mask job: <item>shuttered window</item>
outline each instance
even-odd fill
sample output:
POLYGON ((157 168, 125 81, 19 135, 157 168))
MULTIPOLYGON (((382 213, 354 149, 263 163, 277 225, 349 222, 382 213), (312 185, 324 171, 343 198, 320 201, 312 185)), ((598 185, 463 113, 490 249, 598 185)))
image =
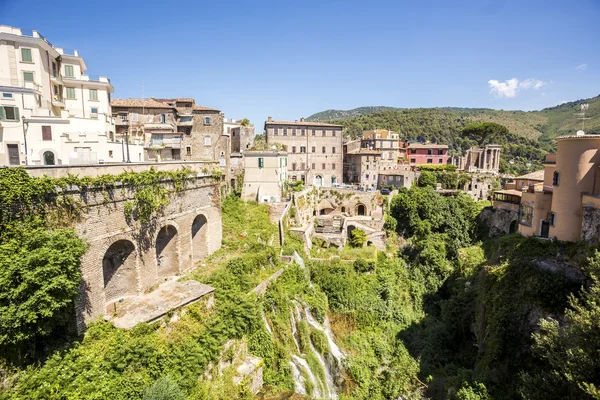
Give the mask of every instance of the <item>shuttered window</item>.
POLYGON ((17 107, 1 106, 0 107, 0 120, 12 120, 14 121, 19 120, 19 110, 17 107))
POLYGON ((45 141, 51 141, 52 139, 52 137, 51 126, 42 126, 42 140, 45 141))
POLYGON ((74 77, 74 70, 72 65, 65 65, 65 77, 74 77))
POLYGON ((67 87, 66 90, 66 98, 69 99, 75 99, 76 97, 75 92, 75 88, 67 87))
POLYGON ((258 164, 259 168, 263 168, 264 166, 264 159, 261 157, 259 157, 258 160, 258 164))
POLYGON ((22 61, 25 62, 32 62, 32 54, 31 49, 27 48, 21 48, 22 61))
POLYGON ((23 72, 23 78, 25 82, 34 82, 34 73, 32 72, 23 72))
POLYGON ((93 100, 97 101, 98 99, 98 93, 97 89, 89 89, 89 100, 93 100))

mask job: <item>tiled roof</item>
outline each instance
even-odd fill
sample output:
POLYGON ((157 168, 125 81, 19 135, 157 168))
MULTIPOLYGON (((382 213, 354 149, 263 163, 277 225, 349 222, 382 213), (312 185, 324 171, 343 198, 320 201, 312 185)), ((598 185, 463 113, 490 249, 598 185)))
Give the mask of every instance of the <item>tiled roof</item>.
POLYGON ((218 109, 213 108, 197 105, 192 106, 193 110, 198 110, 215 111, 221 111, 218 109))
POLYGON ((522 180, 532 180, 543 181, 544 179, 544 171, 543 169, 541 170, 535 171, 531 173, 520 176, 515 178, 515 179, 522 180))
POLYGON ((154 99, 141 99, 130 98, 126 99, 111 99, 111 107, 131 107, 160 108, 175 108, 163 102, 160 102, 154 99))
POLYGON ((278 121, 272 120, 274 121, 267 121, 266 120, 265 125, 284 125, 307 126, 314 126, 333 127, 337 127, 342 128, 342 126, 340 125, 325 123, 321 122, 299 121, 278 121))
POLYGON ((498 190, 493 193, 512 195, 522 197, 522 191, 521 191, 510 189, 506 190, 498 190))
POLYGON ((449 147, 446 145, 432 144, 412 143, 408 145, 408 148, 415 149, 435 149, 433 148, 442 149, 446 149, 449 147))

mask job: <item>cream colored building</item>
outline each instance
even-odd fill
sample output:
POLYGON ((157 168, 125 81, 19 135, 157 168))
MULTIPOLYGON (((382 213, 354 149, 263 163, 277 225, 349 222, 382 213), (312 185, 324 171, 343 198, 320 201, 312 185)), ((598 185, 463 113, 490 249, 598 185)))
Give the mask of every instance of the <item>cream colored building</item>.
POLYGON ((363 132, 362 143, 361 147, 371 150, 375 150, 381 153, 381 157, 379 161, 379 166, 382 171, 386 171, 392 169, 398 169, 399 165, 399 159, 406 157, 406 149, 402 147, 403 143, 401 142, 398 134, 388 130, 379 129, 372 131, 367 131, 363 132))
POLYGON ((287 174, 288 170, 288 152, 274 150, 272 151, 246 151, 244 154, 244 181, 242 189, 242 199, 247 200, 254 200, 260 202, 280 202, 282 199, 282 192, 284 184, 288 178, 287 174))
MULTIPOLYGON (((110 103, 110 97, 114 90, 108 78, 103 76, 96 77, 87 74, 87 65, 77 51, 68 52, 61 48, 54 46, 38 32, 0 25, 0 165, 26 165, 89 164, 107 162, 122 162, 124 146, 115 140, 115 132, 110 103)), ((133 146, 129 148, 132 161, 142 161, 143 152, 140 146, 133 146)))
POLYGON ((274 121, 270 116, 265 123, 266 140, 268 144, 280 144, 284 146, 288 154, 288 174, 291 180, 302 180, 308 185, 330 187, 342 183, 343 166, 342 133, 342 126, 338 125, 316 122, 308 122, 303 118, 299 121, 274 121))

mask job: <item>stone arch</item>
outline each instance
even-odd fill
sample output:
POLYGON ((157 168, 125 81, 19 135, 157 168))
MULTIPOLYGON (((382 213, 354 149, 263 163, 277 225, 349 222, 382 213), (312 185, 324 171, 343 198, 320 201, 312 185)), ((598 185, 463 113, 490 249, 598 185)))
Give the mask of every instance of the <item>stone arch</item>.
POLYGON ((158 232, 155 243, 157 268, 157 275, 160 280, 169 276, 178 275, 180 269, 179 266, 179 238, 177 229, 173 224, 169 224, 162 227, 158 232))
POLYGON ((352 225, 348 225, 347 228, 347 237, 349 240, 352 236, 352 232, 356 229, 356 226, 352 225))
POLYGON ((191 227, 192 247, 192 257, 194 263, 201 260, 208 255, 208 222, 206 216, 202 214, 198 214, 195 218, 192 223, 191 227))
POLYGON ((366 207, 364 204, 360 203, 359 202, 356 206, 356 215, 361 216, 365 216, 366 214, 366 207))
POLYGON ((103 257, 102 263, 106 303, 111 303, 123 297, 137 295, 137 255, 135 246, 131 241, 124 239, 116 241, 109 246, 103 257))
POLYGON ((49 151, 45 151, 42 156, 43 161, 43 165, 56 165, 56 157, 53 151, 47 150, 49 151))

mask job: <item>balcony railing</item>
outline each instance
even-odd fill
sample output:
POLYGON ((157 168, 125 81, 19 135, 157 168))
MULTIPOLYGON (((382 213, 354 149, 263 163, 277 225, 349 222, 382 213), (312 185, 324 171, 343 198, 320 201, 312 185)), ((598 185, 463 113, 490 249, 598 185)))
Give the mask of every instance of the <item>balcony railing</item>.
POLYGON ((172 148, 181 148, 182 139, 178 137, 174 138, 154 139, 151 139, 148 143, 146 147, 149 148, 161 148, 165 147, 172 148))

